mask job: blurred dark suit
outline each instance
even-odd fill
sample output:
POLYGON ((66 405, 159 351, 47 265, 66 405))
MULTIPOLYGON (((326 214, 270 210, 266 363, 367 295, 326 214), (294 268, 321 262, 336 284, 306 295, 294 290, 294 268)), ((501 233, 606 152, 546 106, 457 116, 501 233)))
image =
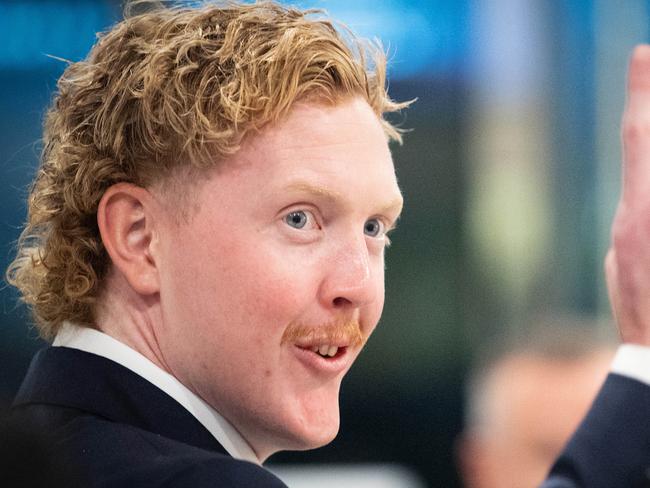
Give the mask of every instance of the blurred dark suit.
POLYGON ((542 486, 546 488, 583 487, 588 488, 650 488, 650 387, 638 381, 616 374, 610 374, 588 414, 553 467, 550 476, 542 486))

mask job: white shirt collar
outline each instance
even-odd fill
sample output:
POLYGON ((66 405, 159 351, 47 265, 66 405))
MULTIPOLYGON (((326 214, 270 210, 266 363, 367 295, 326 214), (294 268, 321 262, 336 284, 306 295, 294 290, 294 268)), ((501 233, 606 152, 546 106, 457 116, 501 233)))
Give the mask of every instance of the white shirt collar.
POLYGON ((104 357, 125 367, 137 374, 162 390, 178 402, 200 422, 216 439, 232 457, 257 464, 261 464, 251 447, 232 425, 208 404, 182 384, 176 378, 160 368, 140 353, 110 336, 97 330, 86 327, 81 327, 68 322, 64 322, 54 341, 52 346, 73 348, 104 357))

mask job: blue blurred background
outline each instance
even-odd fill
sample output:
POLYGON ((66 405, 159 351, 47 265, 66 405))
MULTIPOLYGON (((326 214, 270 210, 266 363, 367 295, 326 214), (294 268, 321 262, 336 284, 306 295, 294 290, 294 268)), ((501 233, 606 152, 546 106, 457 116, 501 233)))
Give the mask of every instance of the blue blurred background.
MULTIPOLYGON (((620 150, 618 132, 624 97, 626 63, 633 44, 648 41, 649 7, 646 1, 571 0, 566 2, 538 0, 357 0, 294 1, 294 5, 323 8, 363 36, 379 38, 390 53, 390 92, 398 101, 418 97, 418 101, 395 120, 413 131, 393 151, 407 206, 388 254, 386 311, 376 334, 345 383, 341 400, 343 429, 334 444, 314 452, 277 455, 276 462, 396 462, 413 468, 430 486, 459 486, 453 460, 453 441, 462 424, 462 381, 472 358, 493 336, 522 334, 533 316, 568 314, 607 324, 609 317, 601 265, 608 241, 608 228, 618 195, 620 150)), ((0 261, 4 270, 12 257, 15 242, 25 217, 25 194, 38 160, 42 117, 65 64, 59 58, 75 61, 83 58, 99 33, 121 17, 121 2, 105 0, 0 1, 0 261)), ((4 286, 0 295, 3 311, 0 327, 0 407, 8 405, 35 350, 42 345, 14 291, 4 286)))

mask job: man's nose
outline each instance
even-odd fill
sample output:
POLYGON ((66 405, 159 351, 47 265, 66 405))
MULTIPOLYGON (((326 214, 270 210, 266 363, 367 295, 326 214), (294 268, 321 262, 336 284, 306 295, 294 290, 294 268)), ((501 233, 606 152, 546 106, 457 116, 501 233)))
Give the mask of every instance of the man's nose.
POLYGON ((326 307, 347 308, 355 308, 374 301, 377 296, 376 270, 373 269, 365 238, 361 237, 350 241, 336 250, 326 264, 327 273, 321 287, 321 295, 326 307))

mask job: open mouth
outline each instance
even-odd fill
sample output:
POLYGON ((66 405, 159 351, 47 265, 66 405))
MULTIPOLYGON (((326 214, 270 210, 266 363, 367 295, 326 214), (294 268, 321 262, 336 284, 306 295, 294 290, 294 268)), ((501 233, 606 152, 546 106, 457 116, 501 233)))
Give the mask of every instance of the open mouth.
POLYGON ((340 357, 345 354, 346 349, 347 351, 347 346, 337 346, 326 344, 321 345, 316 345, 309 347, 302 348, 312 352, 325 359, 334 359, 340 357))

